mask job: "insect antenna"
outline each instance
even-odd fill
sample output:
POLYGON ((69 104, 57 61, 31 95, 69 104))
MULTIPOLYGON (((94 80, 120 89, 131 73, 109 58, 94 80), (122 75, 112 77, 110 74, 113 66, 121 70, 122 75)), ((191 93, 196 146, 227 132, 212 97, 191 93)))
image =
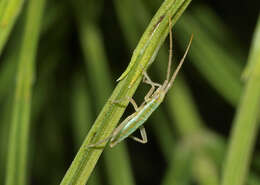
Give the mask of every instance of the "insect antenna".
POLYGON ((173 45, 172 41, 173 43, 172 38, 172 25, 171 18, 169 18, 169 36, 170 44, 169 53, 168 64, 167 73, 166 82, 165 80, 166 84, 169 82, 170 78, 171 67, 172 61, 172 45, 173 45))
POLYGON ((172 85, 175 80, 176 77, 180 69, 183 64, 189 50, 193 39, 193 34, 192 34, 189 41, 188 45, 184 54, 181 60, 180 61, 180 62, 177 67, 172 76, 172 77, 165 90, 166 93, 172 85))

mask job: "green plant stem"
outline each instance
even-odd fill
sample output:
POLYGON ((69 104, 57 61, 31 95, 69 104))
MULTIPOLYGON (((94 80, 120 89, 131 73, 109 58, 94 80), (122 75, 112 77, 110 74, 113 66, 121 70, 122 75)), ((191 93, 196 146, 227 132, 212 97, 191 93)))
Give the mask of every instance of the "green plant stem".
MULTIPOLYGON (((95 165, 103 150, 103 147, 99 148, 92 148, 86 147, 89 145, 105 139, 111 134, 117 124, 125 109, 126 108, 111 103, 113 101, 127 97, 132 97, 142 77, 142 71, 147 69, 149 63, 153 62, 159 48, 165 39, 168 33, 168 18, 172 17, 174 24, 183 12, 190 1, 185 1, 165 0, 147 28, 138 45, 131 60, 132 66, 129 72, 125 73, 125 77, 119 82, 109 99, 101 111, 94 124, 84 141, 74 160, 65 175, 61 183, 62 184, 85 184, 89 177, 95 165), (154 31, 154 26, 156 25, 164 14, 164 18, 154 31)), ((126 106, 130 102, 126 99, 122 104, 126 106)))
MULTIPOLYGON (((105 101, 112 90, 112 81, 110 77, 107 64, 108 63, 103 46, 102 37, 98 28, 94 24, 90 22, 86 23, 81 26, 81 39, 82 45, 86 60, 86 64, 89 70, 88 71, 89 79, 91 79, 93 89, 95 89, 96 99, 96 109, 99 109, 105 101)), ((104 154, 104 158, 108 169, 106 170, 108 174, 110 184, 117 185, 123 184, 130 185, 134 184, 133 176, 131 170, 128 154, 126 146, 122 143, 122 144, 112 150, 106 150, 104 154), (113 166, 113 171, 111 170, 110 166, 113 166)))
POLYGON ((3 48, 4 48, 6 42, 15 23, 24 3, 24 0, 4 0, 0 1, 0 56, 1 56, 3 48))
MULTIPOLYGON (((173 90, 169 91, 168 101, 169 110, 172 110, 174 116, 171 118, 176 120, 175 125, 182 137, 193 135, 202 132, 203 122, 198 113, 194 104, 193 99, 185 82, 182 78, 178 77, 174 85, 173 90)), ((157 134, 166 159, 170 162, 170 166, 163 180, 163 184, 186 184, 190 181, 187 177, 191 171, 185 171, 187 166, 191 165, 191 163, 186 163, 193 160, 190 155, 178 154, 178 149, 173 153, 175 145, 173 145, 173 138, 167 127, 165 118, 157 112, 153 117, 155 123, 152 125, 157 134), (182 155, 184 159, 181 158, 177 163, 174 156, 182 155), (165 124, 158 125, 158 122, 161 122, 165 124), (181 180, 184 175, 186 180, 181 180)), ((115 1, 117 10, 122 27, 128 41, 132 46, 137 37, 138 25, 143 25, 148 16, 148 13, 139 1, 124 2, 124 7, 121 2, 115 1), (124 8, 133 6, 135 5, 139 6, 137 12, 142 12, 143 21, 136 20, 126 12, 125 13, 124 8), (124 25, 128 25, 127 29, 124 25)), ((203 173, 199 176, 194 175, 194 178, 203 183, 207 178, 209 182, 218 182, 218 174, 214 171, 217 167, 212 160, 205 158, 205 160, 212 170, 211 173, 212 177, 208 177, 207 174, 203 173)), ((164 73, 166 68, 167 62, 155 63, 157 71, 161 79, 165 77, 164 73)), ((167 61, 168 58, 167 49, 163 47, 163 52, 159 53, 158 60, 163 61, 167 61)), ((205 171, 203 164, 194 166, 195 171, 205 171)), ((208 144, 201 144, 200 148, 204 147, 207 148, 212 145, 212 142, 208 144)), ((214 154, 219 154, 219 147, 217 147, 217 150, 213 147, 214 154)), ((200 159, 204 157, 199 153, 195 153, 196 157, 200 159)), ((206 154, 212 157, 211 152, 206 154)), ((214 136, 213 143, 216 144, 214 136)), ((194 137, 189 137, 192 141, 194 137)), ((204 138, 208 138, 206 134, 204 138)), ((220 146, 219 145, 213 145, 213 146, 220 146)))
MULTIPOLYGON (((109 73, 108 61, 105 52, 104 44, 102 40, 101 32, 98 28, 97 20, 86 19, 87 15, 81 14, 81 16, 76 16, 78 17, 80 37, 81 44, 89 77, 92 89, 94 89, 93 95, 95 93, 96 110, 100 109, 108 97, 112 90, 112 81, 111 76, 109 73)), ((107 168, 108 179, 108 183, 114 185, 119 185, 123 184, 128 185, 134 185, 133 173, 132 175, 127 149, 124 143, 115 148, 117 149, 110 150, 106 150, 104 154, 105 163, 107 168), (111 166, 113 166, 113 170, 111 170, 111 166)), ((87 7, 88 15, 93 18, 91 11, 97 17, 97 13, 88 7, 91 7, 91 3, 89 1, 85 7, 87 7)), ((79 7, 77 12, 82 12, 79 7)))
POLYGON ((26 179, 27 153, 28 145, 27 145, 29 134, 30 111, 31 103, 31 98, 34 68, 35 59, 40 27, 41 20, 43 12, 45 0, 41 0, 37 1, 31 0, 28 5, 26 20, 21 49, 19 53, 19 57, 16 86, 15 93, 13 108, 12 119, 9 138, 8 151, 7 173, 6 176, 6 185, 22 185, 26 184, 26 179))
POLYGON ((223 170, 223 176, 222 180, 221 185, 242 185, 245 181, 248 173, 250 161, 259 125, 259 118, 260 96, 260 51, 259 46, 260 41, 260 37, 258 37, 260 30, 260 24, 258 24, 256 29, 254 38, 253 43, 259 43, 251 45, 253 46, 251 50, 254 57, 250 59, 255 61, 250 61, 248 65, 254 64, 254 66, 251 70, 246 84, 234 119, 233 124, 227 156, 225 164, 223 170))
MULTIPOLYGON (((255 66, 259 59, 260 48, 259 44, 260 36, 260 32, 259 30, 256 30, 254 34, 254 35, 251 48, 250 51, 248 61, 248 63, 245 68, 242 76, 244 79, 248 79, 250 76, 255 67, 255 66)), ((259 29, 260 25, 260 18, 258 18, 258 22, 257 23, 256 28, 259 29)))

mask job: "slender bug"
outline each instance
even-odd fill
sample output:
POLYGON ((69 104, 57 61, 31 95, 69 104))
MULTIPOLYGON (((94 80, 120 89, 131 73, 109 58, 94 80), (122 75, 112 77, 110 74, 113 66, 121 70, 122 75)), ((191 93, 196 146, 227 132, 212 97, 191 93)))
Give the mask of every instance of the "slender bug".
POLYGON ((165 96, 168 91, 172 86, 175 79, 182 65, 190 47, 193 38, 193 34, 191 37, 186 50, 181 60, 173 74, 171 78, 170 77, 171 66, 172 60, 172 39, 171 22, 169 19, 169 24, 170 46, 168 66, 166 79, 162 85, 154 82, 150 79, 146 72, 143 73, 144 77, 143 82, 151 85, 151 88, 145 97, 143 103, 138 107, 134 100, 131 98, 129 98, 130 103, 132 104, 136 112, 127 117, 112 133, 109 137, 96 143, 90 145, 87 147, 95 147, 105 142, 110 141, 110 147, 113 147, 120 142, 126 138, 129 137, 138 142, 143 143, 147 143, 147 137, 145 129, 143 125, 144 123, 156 109, 163 101, 165 96), (134 136, 130 136, 135 130, 140 129, 141 139, 134 136))

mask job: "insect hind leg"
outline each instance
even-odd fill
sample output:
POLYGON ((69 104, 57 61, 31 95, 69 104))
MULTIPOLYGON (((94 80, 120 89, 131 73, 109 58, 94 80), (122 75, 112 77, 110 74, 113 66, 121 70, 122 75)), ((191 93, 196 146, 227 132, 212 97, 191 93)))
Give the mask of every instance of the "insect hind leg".
POLYGON ((146 131, 144 127, 145 126, 140 126, 139 130, 140 128, 141 138, 141 139, 137 137, 133 136, 130 136, 130 138, 140 143, 144 144, 148 142, 146 131))

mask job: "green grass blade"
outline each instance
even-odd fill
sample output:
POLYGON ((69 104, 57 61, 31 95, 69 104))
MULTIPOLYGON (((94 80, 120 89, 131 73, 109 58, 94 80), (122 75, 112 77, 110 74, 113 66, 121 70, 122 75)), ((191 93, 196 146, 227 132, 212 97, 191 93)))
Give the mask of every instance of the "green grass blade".
POLYGON ((12 51, 18 51, 20 48, 20 34, 22 25, 20 24, 13 35, 12 41, 10 43, 9 41, 9 46, 5 56, 1 62, 0 73, 0 100, 2 111, 1 116, 0 127, 0 141, 0 149, 1 147, 0 156, 0 174, 1 172, 0 179, 1 179, 0 184, 4 184, 4 177, 6 173, 5 169, 6 169, 7 148, 8 144, 6 141, 8 137, 9 129, 10 124, 13 100, 13 95, 15 78, 15 74, 17 66, 17 62, 18 56, 13 53, 12 51))
MULTIPOLYGON (((81 16, 78 16, 80 39, 87 68, 88 74, 92 88, 94 91, 96 103, 96 108, 98 111, 108 97, 112 90, 112 81, 111 76, 109 73, 108 61, 105 52, 104 44, 102 40, 102 36, 100 31, 97 26, 98 25, 95 20, 89 20, 86 18, 87 16, 81 13, 81 16)), ((133 175, 131 171, 128 154, 126 146, 122 143, 121 145, 112 150, 105 150, 104 157, 107 168, 106 173, 107 171, 108 177, 108 182, 113 185, 119 185, 123 184, 128 185, 134 185, 133 175), (113 170, 107 169, 113 165, 113 170)), ((88 13, 91 18, 91 12, 97 16, 96 12, 91 11, 91 9, 88 9, 88 13)), ((77 12, 82 12, 79 7, 77 12)), ((88 3, 85 7, 91 7, 88 3)))
POLYGON ((5 53, 4 57, 0 57, 1 61, 0 74, 0 85, 1 83, 0 90, 0 101, 2 101, 9 93, 7 92, 11 89, 5 88, 11 84, 13 85, 15 81, 15 77, 14 77, 17 70, 17 68, 18 54, 13 52, 14 51, 18 51, 20 50, 21 42, 21 32, 23 31, 24 19, 24 14, 22 14, 21 17, 16 26, 13 34, 12 35, 12 39, 10 39, 7 49, 5 53))
MULTIPOLYGON (((243 73, 242 77, 245 79, 248 79, 254 69, 256 64, 258 61, 260 50, 259 42, 260 40, 260 31, 256 30, 254 34, 254 39, 253 39, 251 47, 249 56, 247 65, 244 70, 243 73)), ((259 28, 260 26, 260 18, 258 18, 258 21, 256 27, 259 28)))
MULTIPOLYGON (((237 110, 236 115, 234 120, 230 139, 230 143, 228 148, 228 152, 225 164, 223 170, 223 175, 221 185, 243 185, 246 179, 248 173, 250 161, 258 129, 259 119, 260 95, 260 82, 259 84, 260 76, 260 54, 259 50, 260 44, 255 44, 251 50, 256 53, 251 54, 255 56, 253 59, 256 61, 250 62, 255 65, 251 72, 245 87, 243 93, 240 103, 237 110)), ((255 43, 260 43, 260 37, 257 37, 260 31, 260 24, 258 24, 256 29, 254 39, 253 37, 255 43)))
MULTIPOLYGON (((100 108, 107 98, 109 94, 112 89, 111 79, 109 73, 107 64, 108 64, 107 60, 105 56, 105 53, 101 39, 101 35, 98 29, 90 23, 84 26, 88 29, 85 29, 83 34, 85 35, 80 38, 85 43, 81 43, 84 45, 83 47, 86 54, 89 78, 91 79, 92 85, 95 90, 97 106, 95 107, 98 109, 100 108)), ((110 184, 114 185, 118 185, 122 184, 130 185, 134 184, 133 176, 130 169, 129 158, 128 158, 126 146, 125 147, 123 143, 114 149, 105 151, 104 156, 107 168, 113 166, 113 172, 110 168, 106 170, 108 174, 110 184)))
MULTIPOLYGON (((119 82, 108 101, 101 111, 89 133, 83 143, 70 167, 62 180, 61 184, 76 184, 78 185, 86 183, 95 165, 103 150, 103 148, 98 149, 92 148, 87 148, 88 145, 104 139, 108 137, 111 134, 123 113, 125 109, 125 107, 118 106, 112 103, 113 101, 127 97, 127 96, 132 97, 142 77, 142 71, 148 67, 149 62, 153 62, 158 50, 168 34, 168 18, 172 16, 174 24, 177 18, 183 13, 184 9, 189 3, 191 1, 183 1, 165 0, 147 28, 138 45, 131 60, 132 67, 123 79, 119 82), (164 14, 164 18, 154 31, 154 27, 161 18, 164 14), (176 4, 180 3, 182 8, 176 10, 176 4)), ((127 100, 121 104, 126 105, 130 102, 127 100)))
POLYGON ((6 42, 15 23, 24 3, 24 0, 4 0, 0 1, 0 56, 1 56, 3 48, 4 48, 6 42))
MULTIPOLYGON (((174 113, 172 117, 175 121, 175 127, 177 124, 177 129, 183 137, 195 134, 203 128, 203 122, 195 106, 195 104, 187 86, 182 78, 178 77, 171 92, 169 90, 168 101, 169 110, 174 113)), ((164 177, 163 184, 186 184, 190 181, 183 181, 182 178, 191 175, 191 171, 185 171, 191 163, 193 159, 190 155, 183 159, 181 158, 176 161, 175 156, 187 156, 183 153, 178 154, 178 149, 173 155, 173 150, 175 146, 173 143, 173 136, 166 124, 167 122, 163 116, 157 112, 152 116, 155 123, 152 125, 160 142, 160 146, 166 159, 170 162, 170 166, 166 173, 166 176, 164 177), (187 165, 187 161, 191 161, 187 165), (158 122, 163 123, 159 125, 158 122)), ((140 2, 130 2, 126 1, 124 5, 116 1, 115 0, 117 11, 120 15, 123 14, 123 16, 119 16, 119 19, 129 44, 132 45, 134 44, 138 34, 138 25, 143 25, 149 14, 148 13, 140 2), (143 20, 137 20, 124 10, 124 8, 134 6, 138 3, 138 8, 137 12, 142 12, 143 20), (128 25, 127 29, 124 25, 128 25)), ((210 182, 214 183, 218 182, 218 176, 215 170, 217 167, 214 162, 206 157, 207 165, 211 167, 211 177, 208 178, 207 174, 203 173, 199 176, 193 175, 195 179, 198 179, 198 182, 204 182, 206 178, 210 182)), ((165 71, 167 63, 159 62, 161 63, 155 63, 158 75, 163 80, 165 71)), ((158 61, 167 61, 168 57, 166 48, 164 48, 163 52, 159 52, 158 61)), ((205 171, 204 165, 195 165, 194 167, 195 171, 205 171)), ((196 158, 202 159, 204 156, 196 153, 196 158)), ((215 149, 213 148, 214 153, 219 150, 219 148, 215 149)), ((210 152, 206 155, 212 156, 210 152)), ((191 136, 191 141, 194 139, 191 136)), ((204 148, 207 148, 206 143, 204 148)), ((207 144, 211 145, 212 143, 207 144)))
MULTIPOLYGON (((150 22, 149 27, 151 27, 151 30, 147 29, 142 37, 139 42, 137 47, 133 53, 133 55, 130 63, 124 73, 119 77, 117 81, 119 81, 126 77, 127 75, 135 64, 135 61, 139 60, 140 57, 146 57, 145 55, 141 55, 136 51, 141 51, 142 54, 146 49, 148 52, 149 48, 147 48, 147 47, 154 37, 161 36, 165 39, 168 33, 168 29, 162 30, 158 29, 161 27, 165 27, 168 23, 169 25, 169 18, 172 18, 172 25, 174 25, 179 18, 180 16, 185 10, 191 1, 192 0, 186 0, 168 1, 166 0, 161 7, 163 7, 158 10, 153 20, 150 22), (159 33, 158 35, 154 34, 158 32, 159 33)), ((151 65, 158 51, 162 44, 162 42, 158 42, 158 44, 156 48, 151 48, 151 49, 156 51, 154 56, 150 59, 144 67, 143 65, 143 69, 145 69, 150 65, 151 65)), ((136 71, 136 75, 133 80, 130 84, 132 84, 141 74, 143 70, 139 71, 136 71)))
POLYGON ((22 185, 26 183, 26 176, 27 154, 29 130, 31 99, 32 88, 34 69, 35 58, 42 15, 44 6, 45 0, 41 0, 37 1, 31 0, 28 5, 25 28, 23 36, 21 49, 19 53, 19 58, 17 76, 16 87, 14 101, 14 105, 13 109, 12 118, 9 141, 7 172, 6 177, 6 185, 22 185))

